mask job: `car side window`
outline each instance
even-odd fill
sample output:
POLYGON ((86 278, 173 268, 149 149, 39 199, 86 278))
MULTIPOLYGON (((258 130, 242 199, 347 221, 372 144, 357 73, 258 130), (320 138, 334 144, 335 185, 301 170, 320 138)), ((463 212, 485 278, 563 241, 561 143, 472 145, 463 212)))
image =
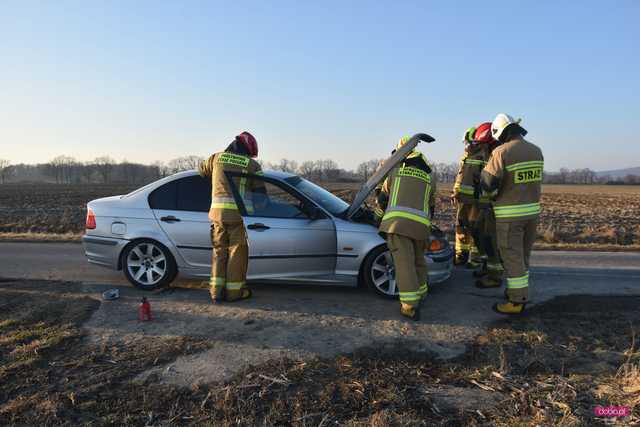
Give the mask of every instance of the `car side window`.
POLYGON ((176 182, 172 181, 152 191, 148 198, 149 205, 152 209, 161 210, 175 210, 177 205, 177 201, 176 182))
POLYGON ((304 200, 293 194, 282 184, 254 175, 248 176, 235 176, 230 180, 233 184, 235 193, 239 196, 243 204, 244 210, 249 217, 260 217, 302 219, 309 219, 304 208, 305 204, 304 200))
POLYGON ((208 212, 211 204, 211 179, 196 175, 183 178, 176 181, 177 185, 177 201, 176 210, 200 212, 208 212))

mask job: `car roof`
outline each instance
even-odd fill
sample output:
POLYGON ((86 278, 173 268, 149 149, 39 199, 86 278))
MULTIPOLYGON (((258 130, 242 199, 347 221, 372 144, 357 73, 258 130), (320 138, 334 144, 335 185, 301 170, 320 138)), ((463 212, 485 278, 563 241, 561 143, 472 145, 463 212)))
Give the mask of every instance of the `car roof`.
MULTIPOLYGON (((294 177, 298 175, 289 172, 269 170, 263 170, 263 176, 270 178, 282 180, 288 178, 294 177)), ((166 178, 171 178, 171 180, 189 176, 197 175, 199 173, 195 170, 189 170, 187 171, 179 172, 166 178)))

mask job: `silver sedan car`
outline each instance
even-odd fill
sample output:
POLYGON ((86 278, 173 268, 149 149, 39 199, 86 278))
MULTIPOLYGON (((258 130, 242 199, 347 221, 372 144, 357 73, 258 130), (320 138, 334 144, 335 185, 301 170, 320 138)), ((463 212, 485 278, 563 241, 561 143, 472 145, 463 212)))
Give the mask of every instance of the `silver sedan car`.
MULTIPOLYGON (((267 171, 263 175, 250 177, 264 181, 266 202, 256 203, 248 211, 244 200, 238 200, 249 240, 249 259, 248 282, 273 282, 360 285, 368 286, 380 295, 393 298, 398 295, 393 262, 384 240, 370 220, 370 214, 366 208, 351 205, 316 184, 290 173, 267 171)), ((98 199, 88 203, 87 228, 83 240, 86 255, 90 263, 124 271, 126 278, 134 285, 142 289, 152 289, 170 284, 179 272, 183 277, 209 279, 212 251, 208 215, 211 193, 211 180, 200 177, 195 171, 186 171, 164 178, 126 195, 98 199)), ((453 251, 442 233, 435 226, 425 253, 431 284, 445 281, 451 275, 453 251)))

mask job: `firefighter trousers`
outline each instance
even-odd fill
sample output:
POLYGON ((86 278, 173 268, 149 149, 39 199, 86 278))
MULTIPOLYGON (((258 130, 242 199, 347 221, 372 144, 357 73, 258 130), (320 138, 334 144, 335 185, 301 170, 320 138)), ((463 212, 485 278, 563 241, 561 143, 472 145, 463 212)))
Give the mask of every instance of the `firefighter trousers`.
POLYGON ((212 259, 212 267, 210 281, 210 292, 212 296, 220 297, 226 290, 226 299, 232 301, 240 298, 246 283, 246 277, 248 266, 248 247, 246 231, 242 222, 225 223, 221 222, 213 222, 211 226, 211 239, 213 248, 212 259))
POLYGON ((481 263, 486 254, 482 242, 480 241, 482 221, 482 210, 477 202, 471 205, 471 206, 468 212, 468 221, 471 238, 471 247, 469 255, 469 258, 472 263, 481 263))
POLYGON ((425 240, 415 240, 399 234, 389 233, 387 236, 387 245, 391 253, 394 262, 396 283, 398 287, 400 299, 401 303, 413 306, 417 306, 428 291, 427 274, 427 265, 424 257, 425 245, 425 240))
POLYGON ((538 218, 516 221, 512 222, 500 222, 496 223, 498 249, 502 260, 507 282, 507 296, 509 300, 514 303, 523 303, 528 301, 529 271, 529 261, 531 252, 536 236, 536 231, 538 222, 538 218))
POLYGON ((486 266, 491 278, 497 280, 501 279, 504 270, 502 264, 496 238, 496 220, 492 208, 489 206, 480 208, 480 216, 478 226, 478 238, 479 243, 482 247, 482 252, 486 253, 487 259, 486 266))
POLYGON ((468 214, 472 204, 457 202, 455 236, 455 248, 456 256, 460 258, 468 254, 471 249, 472 243, 472 239, 470 227, 468 221, 468 214))

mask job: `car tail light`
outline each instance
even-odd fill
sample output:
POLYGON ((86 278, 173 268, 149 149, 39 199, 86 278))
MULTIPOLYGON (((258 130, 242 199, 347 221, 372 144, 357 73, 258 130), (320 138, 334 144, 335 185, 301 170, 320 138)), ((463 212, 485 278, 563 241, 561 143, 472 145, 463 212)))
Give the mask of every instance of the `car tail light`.
POLYGON ((92 209, 88 208, 87 210, 86 225, 86 229, 95 229, 96 227, 96 222, 95 215, 92 209))
POLYGON ((437 239, 435 239, 430 242, 429 251, 432 252, 436 252, 442 250, 444 246, 441 240, 437 239))

